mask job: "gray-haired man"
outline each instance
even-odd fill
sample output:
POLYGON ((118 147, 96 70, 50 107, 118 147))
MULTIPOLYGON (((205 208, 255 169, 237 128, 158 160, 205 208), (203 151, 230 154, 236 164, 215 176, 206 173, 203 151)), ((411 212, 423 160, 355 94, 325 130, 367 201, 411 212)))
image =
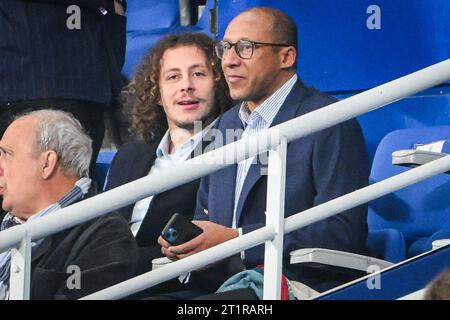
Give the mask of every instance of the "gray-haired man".
MULTIPOLYGON (((4 196, 2 206, 6 213, 0 215, 0 230, 2 231, 17 224, 22 224, 49 215, 58 215, 61 208, 95 194, 88 175, 92 152, 91 139, 84 133, 80 123, 67 113, 53 110, 43 110, 30 113, 16 119, 6 130, 0 142, 0 195, 4 196)), ((118 213, 112 213, 105 216, 33 242, 32 257, 31 290, 30 297, 34 299, 71 299, 78 298, 134 276, 136 271, 137 246, 125 220, 118 213), (69 279, 78 269, 78 282, 71 285, 69 279)), ((9 294, 9 280, 10 258, 9 252, 2 252, 0 256, 0 298, 7 299, 9 294)))

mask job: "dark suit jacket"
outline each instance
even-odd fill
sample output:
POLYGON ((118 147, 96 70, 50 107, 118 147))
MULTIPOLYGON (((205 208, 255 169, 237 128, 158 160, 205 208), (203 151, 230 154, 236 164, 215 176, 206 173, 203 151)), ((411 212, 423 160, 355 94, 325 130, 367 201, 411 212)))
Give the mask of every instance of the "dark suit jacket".
MULTIPOLYGON (((30 299, 77 299, 97 291, 126 280, 137 275, 138 259, 138 251, 135 239, 130 231, 127 223, 119 213, 111 213, 47 237, 43 241, 37 248, 32 250, 31 281, 30 299), (74 270, 70 266, 80 267, 80 289, 70 289, 67 284, 76 284, 74 270)), ((91 190, 90 195, 95 195, 91 190)), ((0 222, 3 218, 4 214, 0 218, 0 222)))
POLYGON ((0 0, 0 79, 0 102, 58 98, 80 100, 110 104, 113 96, 117 95, 122 85, 120 70, 123 63, 125 44, 125 17, 114 14, 114 0, 0 0), (69 5, 78 5, 81 10, 81 30, 69 30, 65 24, 71 14, 66 12, 69 5), (98 9, 104 2, 109 13, 103 16, 98 9))
MULTIPOLYGON (((351 120, 294 141, 288 144, 287 156, 285 200, 285 217, 289 216, 307 209, 364 186, 368 184, 368 165, 362 133, 357 121, 351 120)), ((308 247, 318 247, 342 250, 358 253, 365 253, 365 245, 367 233, 366 217, 368 208, 364 205, 290 233, 284 238, 284 272, 288 278, 302 282, 319 289, 323 281, 323 272, 289 265, 289 252, 296 249, 308 247)), ((237 165, 233 165, 202 178, 198 195, 195 219, 212 221, 230 227, 232 222, 237 165)), ((251 166, 243 186, 237 209, 237 225, 242 228, 244 234, 264 226, 265 222, 267 176, 260 174, 262 165, 258 163, 251 166)), ((311 88, 305 87, 299 80, 294 86, 275 118, 271 127, 334 102, 334 99, 311 88)), ((238 116, 239 106, 235 106, 223 115, 215 126, 221 131, 224 137, 226 129, 243 129, 243 124, 238 116)), ((264 245, 245 250, 245 264, 248 269, 264 262, 264 245)))
MULTIPOLYGON (((140 228, 136 236, 142 260, 142 272, 151 270, 151 263, 152 259, 162 256, 160 247, 156 242, 162 230, 172 215, 177 212, 191 220, 194 214, 196 201, 196 196, 199 185, 199 179, 193 181, 156 195, 153 198, 140 228)), ((148 174, 156 158, 156 150, 160 141, 156 141, 151 144, 147 144, 141 141, 136 141, 125 144, 120 148, 113 161, 109 172, 107 184, 104 190, 108 190, 143 177, 148 174)), ((134 204, 132 204, 119 210, 128 221, 131 219, 134 204)))

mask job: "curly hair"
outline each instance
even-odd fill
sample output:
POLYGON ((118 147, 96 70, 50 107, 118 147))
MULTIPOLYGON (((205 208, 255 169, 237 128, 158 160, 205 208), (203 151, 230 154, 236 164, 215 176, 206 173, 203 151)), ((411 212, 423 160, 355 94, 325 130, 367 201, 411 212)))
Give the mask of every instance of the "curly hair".
POLYGON ((160 105, 160 96, 159 83, 161 64, 161 60, 166 50, 177 47, 194 46, 201 50, 206 55, 207 63, 211 65, 213 71, 215 82, 215 108, 216 116, 218 116, 229 108, 232 104, 229 94, 229 90, 224 78, 219 61, 214 52, 214 42, 210 37, 202 33, 190 33, 173 34, 162 38, 145 56, 138 67, 133 78, 127 86, 123 89, 121 98, 125 111, 128 115, 131 123, 130 132, 139 138, 149 143, 161 137, 166 131, 168 127, 166 116, 163 109, 160 105))

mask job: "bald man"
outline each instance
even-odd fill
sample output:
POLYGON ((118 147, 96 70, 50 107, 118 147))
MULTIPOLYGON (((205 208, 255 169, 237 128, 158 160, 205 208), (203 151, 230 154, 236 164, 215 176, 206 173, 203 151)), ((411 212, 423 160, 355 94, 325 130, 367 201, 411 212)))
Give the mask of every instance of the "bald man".
MULTIPOLYGON (((281 11, 267 7, 254 7, 240 14, 231 21, 225 32, 223 40, 216 44, 216 53, 222 62, 222 66, 232 99, 241 102, 222 116, 215 126, 225 137, 227 129, 243 132, 241 137, 248 137, 261 131, 320 108, 337 101, 331 97, 305 85, 296 72, 297 56, 297 29, 292 19, 281 11)), ((365 186, 368 182, 368 164, 363 137, 357 120, 350 120, 288 143, 287 154, 285 201, 285 217, 290 216, 365 186)), ((263 227, 265 222, 267 179, 261 158, 246 160, 202 178, 200 186, 194 222, 204 230, 203 234, 179 246, 172 246, 160 237, 159 241, 165 255, 173 260, 177 260, 263 227)), ((289 265, 289 251, 307 247, 318 247, 348 251, 362 254, 366 252, 367 226, 366 222, 367 206, 363 205, 297 230, 284 237, 283 270, 288 279, 299 281, 321 292, 340 283, 336 275, 322 269, 306 268, 289 265)), ((241 252, 240 262, 247 270, 264 263, 264 245, 260 245, 241 252)), ((213 293, 223 280, 220 275, 229 276, 222 267, 221 272, 205 277, 206 271, 202 271, 202 280, 197 282, 213 293)), ((231 267, 233 273, 238 268, 231 267)), ((195 281, 195 272, 191 281, 195 281)))

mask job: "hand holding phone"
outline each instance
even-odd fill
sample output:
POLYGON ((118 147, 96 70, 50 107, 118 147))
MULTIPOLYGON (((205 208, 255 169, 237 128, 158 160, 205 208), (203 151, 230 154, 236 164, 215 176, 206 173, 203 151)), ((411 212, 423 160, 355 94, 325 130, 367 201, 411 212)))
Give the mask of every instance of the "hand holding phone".
POLYGON ((203 231, 202 229, 190 221, 185 217, 179 213, 175 213, 168 222, 164 228, 161 233, 162 238, 169 243, 174 246, 176 246, 191 240, 201 234, 203 231))

